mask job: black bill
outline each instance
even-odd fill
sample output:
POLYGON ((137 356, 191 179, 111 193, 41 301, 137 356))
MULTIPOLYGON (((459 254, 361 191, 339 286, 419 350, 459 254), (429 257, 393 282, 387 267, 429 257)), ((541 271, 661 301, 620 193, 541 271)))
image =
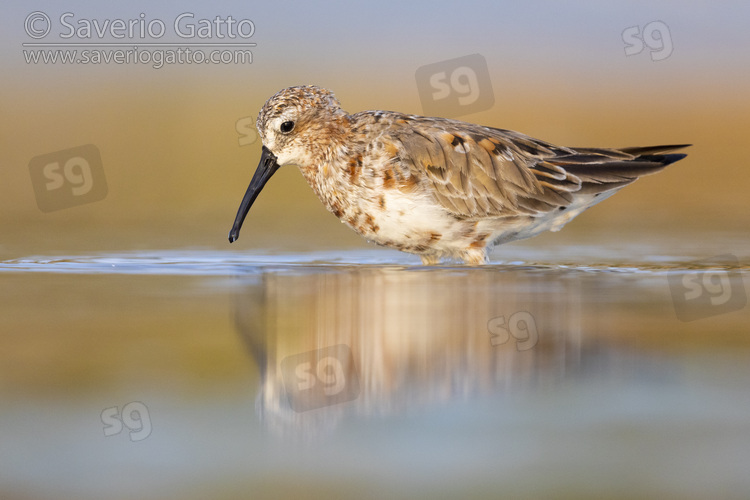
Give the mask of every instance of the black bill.
POLYGON ((255 200, 267 182, 278 169, 279 165, 276 157, 270 150, 263 146, 262 153, 259 163, 240 205, 233 225, 229 235, 229 242, 232 243, 238 239, 240 230, 246 216, 255 200))

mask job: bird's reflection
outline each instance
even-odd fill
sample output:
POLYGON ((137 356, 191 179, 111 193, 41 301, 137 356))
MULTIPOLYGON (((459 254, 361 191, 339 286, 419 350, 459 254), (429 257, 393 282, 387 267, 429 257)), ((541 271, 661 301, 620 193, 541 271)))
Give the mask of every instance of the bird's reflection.
POLYGON ((416 270, 378 267, 299 268, 265 273, 243 285, 236 304, 236 323, 262 373, 258 407, 266 426, 283 433, 296 432, 313 435, 336 424, 347 415, 396 415, 417 409, 557 379, 577 360, 580 352, 581 281, 573 274, 525 269, 508 269, 416 270))

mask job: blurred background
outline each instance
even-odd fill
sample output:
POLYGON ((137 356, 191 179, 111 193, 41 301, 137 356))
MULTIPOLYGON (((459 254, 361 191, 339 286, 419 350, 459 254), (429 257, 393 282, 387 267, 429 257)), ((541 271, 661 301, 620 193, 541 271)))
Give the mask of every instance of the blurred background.
POLYGON ((0 26, 0 235, 0 498, 160 498, 413 497, 706 498, 747 498, 750 439, 747 282, 750 211, 750 174, 742 150, 750 124, 750 4, 664 1, 598 2, 257 2, 110 3, 44 1, 4 6, 0 26), (499 247, 485 268, 420 267, 418 258, 370 245, 327 213, 295 168, 282 168, 267 185, 231 247, 226 238, 261 151, 253 123, 264 101, 283 87, 312 83, 332 90, 348 112, 376 109, 445 116, 520 132, 564 146, 615 147, 691 143, 687 158, 656 175, 644 178, 578 217, 562 231, 499 247), (288 379, 300 373, 345 382, 342 399, 298 398, 288 379), (218 47, 226 63, 154 60, 160 54, 187 47, 205 57, 218 47), (307 371, 324 359, 338 359, 340 370, 307 371), (73 64, 59 60, 67 50, 92 61, 73 64), (146 62, 103 61, 125 52, 146 62))
MULTIPOLYGON (((569 233, 611 235, 617 240, 678 233, 684 242, 724 232, 743 232, 748 226, 748 173, 739 149, 750 121, 747 52, 750 36, 742 26, 750 7, 741 2, 723 3, 720 9, 701 2, 624 2, 603 7, 594 2, 509 4, 466 3, 458 9, 435 2, 350 4, 346 2, 291 4, 283 9, 268 3, 183 3, 179 5, 43 3, 30 7, 6 6, 2 34, 2 107, 0 115, 2 254, 9 258, 36 253, 70 253, 106 250, 188 247, 228 249, 226 235, 259 157, 260 143, 252 141, 254 119, 267 98, 289 85, 316 84, 333 90, 346 110, 386 109, 419 114, 424 112, 416 75, 418 68, 478 53, 486 62, 492 96, 481 95, 485 109, 458 116, 466 121, 516 130, 560 145, 610 147, 692 142, 688 158, 654 177, 645 178, 584 215, 558 235, 545 236, 529 244, 554 245, 569 233), (232 40, 255 43, 250 64, 165 64, 158 70, 150 63, 102 64, 25 63, 30 52, 59 48, 22 46, 31 42, 129 42, 107 36, 83 38, 59 21, 69 11, 66 22, 78 31, 84 21, 129 20, 163 20, 167 32, 156 41, 225 42, 229 39, 179 39, 172 26, 179 14, 192 13, 181 25, 183 34, 202 19, 251 19, 255 30, 251 38, 232 40), (28 166, 34 157, 89 144, 98 148, 108 191, 102 200, 44 214, 37 206, 28 166), (26 16, 37 10, 49 15, 50 34, 35 40, 24 31, 26 16)), ((304 250, 368 245, 325 211, 294 168, 280 170, 258 201, 235 249, 269 248, 304 250)), ((32 26, 43 29, 43 19, 32 26)))

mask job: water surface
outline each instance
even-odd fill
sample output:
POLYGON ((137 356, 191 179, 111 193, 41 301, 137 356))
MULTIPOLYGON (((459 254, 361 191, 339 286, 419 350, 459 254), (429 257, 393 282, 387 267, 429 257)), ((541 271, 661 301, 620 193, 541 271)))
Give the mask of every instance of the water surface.
POLYGON ((747 260, 700 262, 653 248, 636 263, 612 249, 569 249, 565 256, 526 247, 503 254, 509 259, 479 268, 448 265, 423 268, 415 258, 386 250, 271 255, 192 250, 25 257, 0 262, 1 321, 0 492, 7 498, 120 498, 345 497, 539 497, 659 496, 667 498, 744 497, 750 490, 746 470, 750 455, 750 417, 748 309, 741 299, 747 277, 747 260), (697 282, 707 302, 684 299, 697 282), (677 318, 680 311, 698 316, 686 322, 677 318))

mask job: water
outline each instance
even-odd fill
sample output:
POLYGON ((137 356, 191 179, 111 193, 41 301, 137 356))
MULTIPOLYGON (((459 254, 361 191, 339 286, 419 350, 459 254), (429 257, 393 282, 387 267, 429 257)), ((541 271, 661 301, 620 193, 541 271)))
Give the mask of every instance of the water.
POLYGON ((4 498, 139 498, 436 497, 661 497, 665 498, 746 497, 750 491, 750 401, 748 352, 747 261, 694 262, 652 249, 637 263, 627 261, 632 248, 616 252, 577 247, 562 257, 534 248, 509 247, 508 260, 478 269, 459 266, 421 267, 415 258, 386 250, 274 255, 193 250, 18 258, 0 263, 1 324, 0 495, 4 498), (683 298, 699 288, 704 297, 683 298))

